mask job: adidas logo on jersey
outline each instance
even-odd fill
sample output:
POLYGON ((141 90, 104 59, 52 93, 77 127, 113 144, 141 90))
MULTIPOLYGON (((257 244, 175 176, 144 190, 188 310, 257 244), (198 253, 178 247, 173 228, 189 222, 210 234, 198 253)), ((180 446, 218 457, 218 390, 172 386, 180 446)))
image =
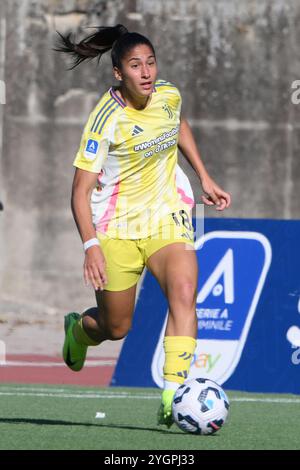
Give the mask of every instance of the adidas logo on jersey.
POLYGON ((136 125, 135 125, 133 130, 132 132, 132 136, 138 135, 139 134, 145 130, 140 127, 136 125))

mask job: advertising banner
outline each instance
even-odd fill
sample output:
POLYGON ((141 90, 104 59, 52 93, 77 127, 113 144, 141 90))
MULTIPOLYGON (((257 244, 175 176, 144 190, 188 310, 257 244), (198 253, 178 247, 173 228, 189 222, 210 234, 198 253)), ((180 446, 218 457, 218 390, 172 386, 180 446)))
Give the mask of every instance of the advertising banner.
MULTIPOLYGON (((199 268, 199 272, 196 311, 198 323, 197 347, 193 358, 189 377, 207 377, 230 389, 264 392, 300 392, 300 375, 297 367, 300 363, 300 279, 299 275, 300 253, 298 246, 300 238, 300 222, 250 219, 205 219, 205 234, 195 244, 199 268)), ((133 386, 163 386, 162 374, 164 359, 162 343, 168 314, 168 304, 157 282, 150 273, 146 272, 137 302, 132 330, 125 340, 112 381, 112 385, 133 386)))

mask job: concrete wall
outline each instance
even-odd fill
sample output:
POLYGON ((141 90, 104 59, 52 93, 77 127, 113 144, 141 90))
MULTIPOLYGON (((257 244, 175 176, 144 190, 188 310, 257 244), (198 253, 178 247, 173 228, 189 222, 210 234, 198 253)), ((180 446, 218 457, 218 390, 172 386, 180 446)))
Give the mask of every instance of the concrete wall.
MULTIPOLYGON (((3 144, 0 156, 0 197, 5 209, 0 214, 0 305, 3 310, 8 309, 25 313, 36 311, 42 314, 86 307, 93 302, 93 292, 82 285, 82 250, 69 207, 71 181, 73 176, 72 163, 85 121, 98 96, 111 84, 110 57, 104 57, 100 67, 91 62, 73 71, 66 71, 65 58, 52 51, 56 29, 63 32, 71 28, 80 36, 87 25, 112 25, 119 22, 150 37, 156 47, 161 77, 173 81, 182 91, 185 113, 192 125, 205 163, 217 182, 233 195, 232 208, 223 214, 205 208, 206 216, 236 217, 299 218, 300 136, 299 124, 300 106, 291 104, 291 83, 300 77, 298 45, 300 41, 300 3, 296 0, 126 0, 66 0, 2 0, 0 14, 3 55, 0 54, 0 71, 6 83, 6 104, 1 106, 0 122, 3 135, 3 144)), ((190 176, 198 202, 201 191, 195 175, 183 160, 182 165, 190 176)))

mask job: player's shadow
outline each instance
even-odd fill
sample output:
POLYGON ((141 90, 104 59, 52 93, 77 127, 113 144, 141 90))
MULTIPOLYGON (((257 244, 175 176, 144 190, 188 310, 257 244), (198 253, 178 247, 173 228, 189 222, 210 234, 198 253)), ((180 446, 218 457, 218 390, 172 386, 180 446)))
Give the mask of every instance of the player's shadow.
POLYGON ((0 423, 15 424, 30 424, 44 426, 78 426, 104 428, 120 429, 133 430, 148 431, 152 431, 165 434, 172 434, 188 435, 179 431, 179 432, 170 431, 166 429, 149 428, 137 426, 120 425, 97 423, 87 423, 68 421, 58 420, 42 419, 20 418, 0 418, 0 423))

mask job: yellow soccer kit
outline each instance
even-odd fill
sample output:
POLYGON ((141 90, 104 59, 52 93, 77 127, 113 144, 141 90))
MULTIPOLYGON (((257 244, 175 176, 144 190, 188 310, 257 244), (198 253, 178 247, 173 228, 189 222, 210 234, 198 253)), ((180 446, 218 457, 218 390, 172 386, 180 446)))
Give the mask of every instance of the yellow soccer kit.
POLYGON ((194 203, 192 190, 188 179, 177 163, 177 146, 180 121, 181 97, 177 87, 163 80, 157 80, 148 106, 141 111, 128 107, 112 88, 104 94, 90 115, 82 136, 81 143, 74 162, 75 167, 98 174, 97 185, 92 194, 91 203, 93 222, 97 232, 105 237, 121 239, 139 239, 146 238, 157 231, 157 227, 168 223, 173 218, 176 224, 185 218, 184 211, 188 212, 194 203))

